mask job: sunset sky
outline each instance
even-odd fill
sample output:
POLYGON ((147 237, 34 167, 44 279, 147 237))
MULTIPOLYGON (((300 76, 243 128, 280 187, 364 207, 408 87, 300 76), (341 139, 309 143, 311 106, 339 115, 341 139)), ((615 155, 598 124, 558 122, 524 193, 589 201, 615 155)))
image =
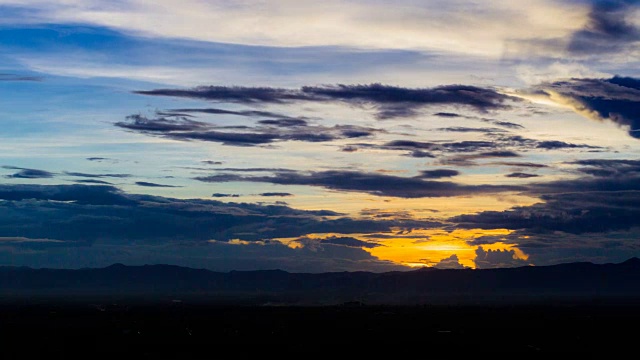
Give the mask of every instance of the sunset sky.
POLYGON ((0 0, 0 265, 60 268, 103 267, 112 264, 172 264, 218 271, 276 269, 292 272, 383 271, 409 270, 424 266, 444 268, 484 268, 547 265, 570 262, 618 263, 640 254, 640 1, 548 0, 511 1, 451 0, 252 1, 184 0, 0 0))

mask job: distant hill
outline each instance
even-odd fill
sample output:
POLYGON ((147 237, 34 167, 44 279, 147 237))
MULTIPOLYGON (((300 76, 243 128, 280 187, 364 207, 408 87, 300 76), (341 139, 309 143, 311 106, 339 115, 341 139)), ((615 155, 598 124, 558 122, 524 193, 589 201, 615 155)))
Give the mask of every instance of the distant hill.
POLYGON ((26 267, 0 267, 0 296, 7 301, 26 299, 64 299, 70 301, 95 298, 124 299, 138 299, 146 301, 182 301, 258 305, 343 305, 382 304, 405 305, 448 304, 479 304, 556 303, 582 301, 590 302, 609 301, 634 301, 640 298, 640 259, 633 258, 621 263, 596 264, 583 262, 546 266, 491 269, 445 269, 425 268, 411 271, 378 273, 365 272, 291 273, 279 270, 218 272, 168 265, 127 266, 116 264, 103 268, 63 269, 34 269, 26 267))

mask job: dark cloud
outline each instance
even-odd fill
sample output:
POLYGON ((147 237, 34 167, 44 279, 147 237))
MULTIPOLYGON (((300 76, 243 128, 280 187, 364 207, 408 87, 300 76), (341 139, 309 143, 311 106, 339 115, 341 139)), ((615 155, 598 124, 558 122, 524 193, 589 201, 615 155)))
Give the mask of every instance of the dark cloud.
POLYGON ((435 170, 425 170, 421 171, 421 174, 417 177, 421 178, 430 179, 434 179, 448 177, 452 177, 456 176, 460 174, 459 171, 455 170, 447 169, 437 169, 435 170))
POLYGON ((539 168, 543 168, 548 167, 548 165, 535 163, 527 162, 508 162, 504 161, 502 162, 492 162, 491 165, 501 165, 515 167, 520 167, 539 168))
POLYGON ((360 211, 360 215, 364 217, 368 217, 380 219, 410 219, 414 218, 413 214, 409 211, 391 211, 379 209, 364 209, 360 211))
POLYGON ((588 175, 573 179, 528 184, 525 193, 540 198, 542 202, 527 206, 519 206, 503 211, 487 211, 472 215, 461 215, 450 219, 461 227, 474 228, 504 228, 539 234, 547 234, 557 231, 574 234, 593 233, 603 233, 615 230, 628 230, 638 225, 637 220, 640 216, 640 173, 639 162, 634 160, 606 160, 596 159, 576 161, 572 164, 582 165, 577 171, 588 175))
POLYGON ((259 194, 260 196, 269 197, 284 197, 293 196, 293 194, 285 192, 267 192, 259 194))
POLYGON ((224 127, 180 117, 174 118, 160 117, 152 120, 140 115, 129 115, 125 121, 115 123, 116 126, 129 130, 183 141, 198 140, 203 141, 218 142, 224 145, 243 146, 249 146, 264 145, 284 141, 324 142, 335 140, 370 136, 383 130, 352 125, 336 125, 332 127, 316 126, 309 126, 301 123, 291 126, 291 120, 275 123, 275 126, 267 125, 252 127, 244 126, 224 127), (288 121, 289 125, 284 124, 288 121))
POLYGON ((91 184, 100 184, 111 185, 112 183, 106 181, 93 179, 82 179, 80 180, 75 180, 76 183, 91 184))
POLYGON ((444 112, 440 112, 432 114, 435 116, 450 118, 462 117, 462 115, 456 113, 444 112))
POLYGON ((345 237, 332 236, 320 239, 304 237, 299 238, 294 241, 301 243, 308 247, 313 248, 318 246, 318 244, 330 244, 334 245, 360 249, 365 248, 374 248, 382 245, 380 245, 375 243, 364 241, 351 237, 345 237))
POLYGON ((492 133, 496 133, 496 132, 500 133, 505 132, 505 130, 497 128, 482 128, 460 127, 447 127, 445 128, 440 128, 435 130, 437 130, 451 132, 471 132, 492 133))
POLYGON ((277 119, 273 120, 261 120, 257 122, 263 125, 271 125, 281 127, 305 126, 307 125, 307 121, 299 119, 277 119))
POLYGON ((574 33, 571 38, 568 47, 568 51, 573 54, 584 55, 607 54, 614 54, 626 48, 636 46, 640 39, 640 30, 631 17, 638 8, 639 4, 637 0, 602 0, 594 2, 588 16, 590 17, 584 28, 574 33))
POLYGON ((502 250, 498 249, 494 250, 490 249, 486 250, 480 246, 476 251, 476 257, 474 261, 477 269, 498 268, 511 268, 516 267, 527 266, 530 264, 525 260, 519 259, 516 255, 514 250, 502 250))
POLYGON ((43 78, 38 76, 30 76, 13 74, 5 73, 0 73, 0 81, 19 81, 38 82, 43 81, 43 78))
POLYGON ((237 111, 221 109, 217 108, 183 108, 179 109, 174 109, 168 110, 166 114, 176 116, 181 116, 185 113, 201 113, 217 115, 233 115, 249 117, 255 117, 274 118, 280 120, 286 120, 306 122, 302 119, 294 118, 281 114, 266 111, 250 110, 237 111))
POLYGON ((160 89, 145 91, 135 91, 139 94, 194 98, 222 102, 249 104, 276 103, 283 103, 299 101, 321 102, 338 101, 354 105, 373 105, 377 107, 379 117, 384 118, 414 115, 418 108, 430 105, 455 105, 466 106, 482 112, 508 108, 508 101, 519 101, 518 99, 500 93, 492 89, 465 85, 447 85, 430 88, 406 88, 379 84, 357 85, 349 85, 340 84, 321 86, 305 86, 298 89, 290 89, 263 87, 251 87, 203 86, 190 89, 160 89))
POLYGON ((129 174, 94 174, 90 173, 72 172, 64 171, 64 175, 77 177, 98 178, 127 178, 132 176, 129 174))
POLYGON ((615 76, 609 79, 595 79, 591 78, 577 79, 542 84, 532 90, 548 96, 554 94, 556 100, 559 96, 561 101, 570 106, 577 112, 592 119, 610 121, 628 130, 631 137, 640 138, 640 80, 635 78, 615 76))
POLYGON ((213 192, 212 197, 220 198, 229 197, 238 197, 241 195, 237 194, 232 194, 218 193, 214 193, 213 192))
POLYGON ((0 200, 17 201, 40 200, 66 202, 72 202, 76 204, 91 205, 130 205, 134 202, 122 193, 118 188, 111 186, 91 186, 78 184, 50 186, 46 185, 0 185, 0 200))
POLYGON ((494 134, 495 143, 502 147, 514 147, 522 150, 537 149, 551 150, 568 149, 603 149, 602 147, 585 144, 577 144, 554 140, 539 140, 528 138, 518 135, 510 135, 494 134))
POLYGON ((171 187, 171 188, 175 187, 179 187, 180 186, 168 185, 160 184, 149 182, 142 181, 138 181, 134 183, 137 184, 135 185, 146 187, 171 187))
POLYGON ((14 174, 6 175, 5 178, 28 179, 51 178, 56 174, 51 172, 43 170, 35 169, 24 168, 12 166, 1 166, 5 169, 16 170, 20 170, 14 174))
POLYGON ((527 173, 517 172, 513 172, 515 173, 506 174, 505 177, 514 178, 527 178, 538 177, 539 175, 527 173))
POLYGON ((204 161, 200 161, 203 163, 209 165, 220 165, 224 162, 219 161, 205 160, 204 161))
POLYGON ((583 166, 576 170, 582 173, 600 177, 617 177, 640 174, 640 160, 626 160, 604 159, 588 159, 586 160, 580 160, 568 163, 583 166))
POLYGON ((444 165, 461 166, 473 166, 477 165, 476 160, 490 158, 498 158, 519 157, 520 155, 513 151, 505 151, 507 150, 500 151, 496 150, 496 151, 483 152, 472 154, 459 155, 447 158, 440 159, 439 162, 444 165))
MULTIPOLYGON (((494 157, 516 157, 520 156, 516 151, 529 151, 538 149, 549 150, 571 149, 592 151, 604 149, 602 147, 585 144, 577 144, 554 140, 538 140, 510 134, 505 134, 501 131, 490 131, 486 132, 482 129, 488 140, 474 140, 450 142, 445 141, 429 142, 402 139, 389 141, 383 144, 354 143, 342 148, 343 151, 355 151, 366 148, 383 150, 406 151, 405 156, 418 157, 440 158, 440 163, 463 166, 471 166, 476 164, 472 160, 494 157), (443 155, 454 154, 462 154, 448 158, 442 158, 443 155)), ((461 128, 461 131, 467 131, 468 128, 461 128)))
POLYGON ((504 127, 512 129, 520 129, 525 128, 521 125, 516 123, 503 121, 492 121, 493 124, 504 127))
POLYGON ((451 182, 429 181, 418 178, 409 178, 373 173, 367 173, 352 171, 324 171, 305 174, 299 173, 280 173, 273 176, 243 176, 232 174, 224 174, 198 177, 194 178, 200 181, 213 183, 218 182, 243 181, 256 182, 263 182, 284 185, 302 185, 317 186, 333 190, 362 192, 380 196, 386 196, 406 198, 435 197, 442 197, 501 192, 522 190, 522 188, 514 186, 486 185, 462 185, 451 182))
POLYGON ((192 243, 215 239, 221 241, 236 239, 251 241, 283 237, 299 237, 311 233, 351 233, 367 231, 385 232, 395 228, 413 228, 421 226, 435 226, 439 223, 392 220, 355 220, 329 210, 306 211, 298 210, 281 205, 265 205, 241 203, 227 203, 213 200, 197 199, 176 199, 164 197, 123 193, 113 186, 73 185, 0 185, 0 222, 0 233, 6 237, 45 238, 90 244, 96 242, 104 244, 141 244, 157 245, 179 241, 192 243))
POLYGON ((434 265, 435 268, 442 269, 465 269, 466 267, 461 264, 460 265, 459 259, 456 254, 452 255, 448 258, 443 259, 434 265))
POLYGON ((471 228, 483 228, 487 229, 504 228, 523 231, 527 233, 544 234, 549 235, 555 231, 577 234, 590 233, 601 233, 616 230, 627 230, 637 225, 637 220, 640 215, 640 196, 638 190, 613 191, 562 193, 541 196, 545 202, 523 207, 517 207, 504 211, 487 211, 472 215, 461 215, 450 219, 462 227, 471 228))

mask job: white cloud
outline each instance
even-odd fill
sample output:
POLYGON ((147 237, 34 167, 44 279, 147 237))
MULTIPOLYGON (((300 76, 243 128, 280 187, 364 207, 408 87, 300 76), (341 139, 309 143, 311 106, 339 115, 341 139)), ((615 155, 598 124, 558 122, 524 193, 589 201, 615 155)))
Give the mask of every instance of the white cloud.
POLYGON ((242 44, 276 46, 305 46, 338 45, 373 48, 451 51, 498 58, 503 54, 505 40, 557 38, 568 35, 583 25, 588 10, 585 5, 563 3, 550 0, 531 0, 525 5, 506 0, 490 1, 470 0, 444 1, 434 0, 417 2, 408 0, 396 1, 393 6, 381 1, 346 1, 330 0, 321 2, 306 0, 258 1, 245 1, 155 0, 134 0, 104 3, 96 1, 58 1, 54 3, 37 0, 24 1, 0 0, 0 4, 19 5, 33 8, 42 20, 66 23, 88 23, 151 36, 173 37, 242 44))

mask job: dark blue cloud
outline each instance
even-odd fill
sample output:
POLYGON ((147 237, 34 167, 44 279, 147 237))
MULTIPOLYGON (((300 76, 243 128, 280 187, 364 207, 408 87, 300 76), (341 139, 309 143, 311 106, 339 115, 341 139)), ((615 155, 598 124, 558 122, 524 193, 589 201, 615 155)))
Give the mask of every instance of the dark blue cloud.
POLYGON ((146 187, 179 187, 181 186, 168 185, 142 181, 139 181, 135 182, 136 185, 146 187))
POLYGON ((124 193, 112 186, 86 185, 75 184, 71 185, 0 185, 0 233, 5 237, 22 237, 34 239, 51 239, 71 241, 88 245, 98 241, 104 244, 144 244, 157 245, 179 241, 195 243, 211 240, 225 241, 238 238, 249 241, 261 240, 279 237, 299 237, 310 233, 329 232, 344 233, 368 231, 384 232, 396 227, 405 228, 440 225, 438 223, 394 220, 355 220, 330 210, 304 211, 281 205, 266 205, 242 203, 227 203, 213 200, 197 199, 181 199, 124 193))
POLYGON ((263 182, 284 185, 302 185, 317 186, 334 190, 363 192, 379 196, 388 196, 406 198, 435 197, 443 197, 504 192, 523 190, 521 187, 504 185, 464 185, 442 181, 430 181, 419 178, 409 178, 373 173, 368 173, 353 171, 322 171, 307 173, 280 173, 273 176, 244 176, 233 174, 223 174, 195 177, 196 180, 213 183, 236 181, 263 182))
POLYGON ((637 45, 640 40, 640 30, 631 17, 638 8, 639 4, 637 0, 600 0, 594 2, 588 16, 588 21, 584 28, 574 33, 571 38, 568 47, 569 53, 582 55, 585 54, 589 55, 594 54, 609 54, 613 55, 620 50, 637 45))
POLYGON ((420 107, 432 105, 452 105, 465 106, 483 112, 509 108, 508 101, 521 101, 517 98, 502 94, 492 89, 466 85, 446 85, 430 88, 407 88, 374 83, 365 85, 347 85, 343 84, 322 86, 306 86, 296 89, 275 88, 269 87, 217 86, 202 86, 190 89, 159 89, 135 91, 136 94, 194 98, 220 102, 240 103, 250 105, 265 103, 312 102, 343 102, 355 105, 375 105, 378 109, 378 117, 383 118, 413 116, 420 107))
POLYGON ((16 170, 20 170, 14 174, 6 175, 5 178, 26 179, 52 178, 56 175, 51 172, 43 170, 26 168, 11 166, 1 166, 5 169, 16 170))
POLYGON ((432 179, 443 178, 448 177, 452 177, 456 176, 460 174, 459 171, 455 170, 447 169, 437 169, 435 170, 424 170, 419 173, 422 173, 418 176, 419 178, 432 179))
POLYGON ((640 138, 640 79, 629 77, 615 76, 608 79, 600 79, 588 78, 554 82, 541 85, 534 90, 548 93, 552 91, 561 95, 570 100, 570 105, 574 107, 577 112, 594 116, 598 119, 607 120, 627 129, 632 137, 640 138))
POLYGON ((342 139, 365 137, 384 131, 377 129, 352 125, 336 125, 332 127, 318 126, 312 126, 302 122, 291 120, 274 120, 267 122, 258 122, 262 125, 253 127, 245 126, 224 127, 180 117, 173 118, 165 117, 150 119, 140 115, 130 115, 123 121, 114 123, 117 126, 132 131, 184 141, 194 140, 216 142, 226 145, 239 146, 251 146, 266 145, 277 142, 288 141, 325 142, 342 139))

